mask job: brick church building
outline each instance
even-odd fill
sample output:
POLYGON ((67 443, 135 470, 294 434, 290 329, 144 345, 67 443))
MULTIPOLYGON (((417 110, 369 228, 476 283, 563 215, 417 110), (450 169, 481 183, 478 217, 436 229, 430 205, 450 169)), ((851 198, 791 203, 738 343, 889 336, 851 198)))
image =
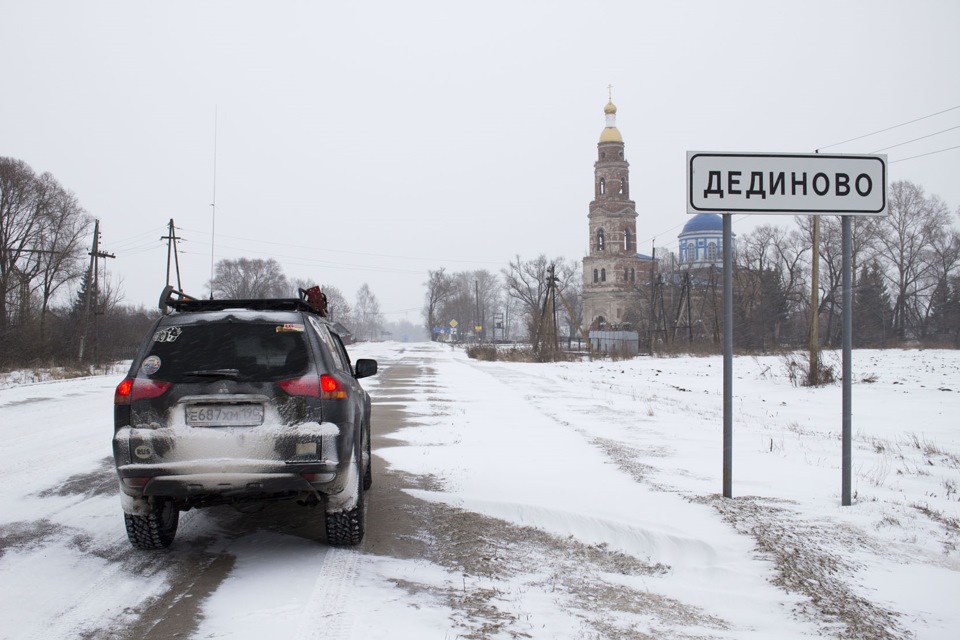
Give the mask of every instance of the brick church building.
POLYGON ((594 199, 589 206, 589 254, 583 258, 583 288, 582 293, 584 325, 592 331, 628 328, 639 320, 636 316, 639 299, 636 287, 638 283, 649 283, 654 263, 653 259, 637 252, 637 213, 634 201, 630 199, 629 163, 625 160, 623 139, 616 125, 617 108, 610 100, 604 108, 606 123, 598 141, 598 158, 594 165, 594 199))

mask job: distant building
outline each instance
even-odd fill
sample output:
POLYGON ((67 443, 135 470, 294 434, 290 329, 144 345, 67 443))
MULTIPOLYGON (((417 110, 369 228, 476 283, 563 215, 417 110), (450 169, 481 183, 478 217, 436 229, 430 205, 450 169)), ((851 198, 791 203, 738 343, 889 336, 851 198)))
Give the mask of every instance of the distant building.
POLYGON ((723 225, 722 217, 718 214, 710 213, 704 213, 693 216, 685 225, 678 237, 679 243, 679 253, 678 258, 680 266, 685 268, 722 267, 723 257, 722 229, 723 225))
POLYGON ((629 321, 628 311, 637 299, 636 282, 647 282, 654 263, 652 258, 637 253, 637 239, 635 202, 630 199, 629 165, 624 156, 624 143, 616 124, 617 107, 610 100, 604 108, 606 123, 598 143, 598 158, 594 166, 595 196, 589 207, 589 254, 583 258, 583 317, 585 325, 592 330, 615 328, 629 321))

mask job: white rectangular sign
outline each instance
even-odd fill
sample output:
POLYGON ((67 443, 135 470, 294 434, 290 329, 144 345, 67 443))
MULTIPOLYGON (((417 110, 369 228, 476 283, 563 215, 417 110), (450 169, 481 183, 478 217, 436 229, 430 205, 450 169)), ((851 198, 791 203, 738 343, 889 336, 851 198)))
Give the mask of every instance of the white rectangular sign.
POLYGON ((723 153, 687 151, 687 214, 708 213, 826 214, 843 215, 885 215, 887 210, 886 193, 886 155, 777 154, 751 153, 723 153))

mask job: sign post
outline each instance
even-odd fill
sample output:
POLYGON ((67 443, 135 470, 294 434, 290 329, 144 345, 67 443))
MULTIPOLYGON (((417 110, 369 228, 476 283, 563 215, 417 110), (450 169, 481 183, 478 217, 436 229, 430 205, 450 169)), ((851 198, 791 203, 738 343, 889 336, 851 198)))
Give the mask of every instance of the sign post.
POLYGON ((842 220, 842 306, 843 310, 841 499, 843 507, 851 505, 852 425, 852 216, 882 216, 887 214, 886 187, 886 155, 723 153, 687 151, 687 214, 718 213, 723 214, 723 413, 723 496, 732 498, 732 272, 733 268, 731 214, 840 215, 842 220))

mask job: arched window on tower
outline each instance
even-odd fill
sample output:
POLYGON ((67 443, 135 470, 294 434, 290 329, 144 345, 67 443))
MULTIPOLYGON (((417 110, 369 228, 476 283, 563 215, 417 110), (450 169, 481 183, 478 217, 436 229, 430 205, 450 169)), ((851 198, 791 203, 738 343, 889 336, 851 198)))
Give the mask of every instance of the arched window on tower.
POLYGON ((605 238, 604 231, 602 228, 597 230, 597 250, 602 252, 605 248, 605 238))
POLYGON ((629 197, 628 188, 628 181, 627 176, 623 176, 621 183, 622 188, 621 190, 623 194, 625 197, 629 197))
POLYGON ((601 268, 601 272, 600 276, 601 282, 606 282, 606 273, 605 268, 601 268))
POLYGON ((630 282, 635 282, 635 268, 631 268, 630 271, 630 282))
POLYGON ((632 241, 631 235, 629 229, 624 229, 623 234, 623 247, 624 251, 630 251, 631 247, 631 239, 632 241))
POLYGON ((598 283, 599 279, 599 273, 597 269, 593 269, 593 281, 594 283, 598 283))
POLYGON ((604 196, 605 192, 605 179, 601 177, 599 180, 599 194, 604 196))
POLYGON ((717 248, 717 244, 714 242, 709 242, 707 249, 707 260, 712 262, 717 260, 717 254, 718 256, 717 248))
POLYGON ((623 279, 625 283, 630 281, 629 280, 629 268, 625 266, 624 271, 624 275, 623 279))

